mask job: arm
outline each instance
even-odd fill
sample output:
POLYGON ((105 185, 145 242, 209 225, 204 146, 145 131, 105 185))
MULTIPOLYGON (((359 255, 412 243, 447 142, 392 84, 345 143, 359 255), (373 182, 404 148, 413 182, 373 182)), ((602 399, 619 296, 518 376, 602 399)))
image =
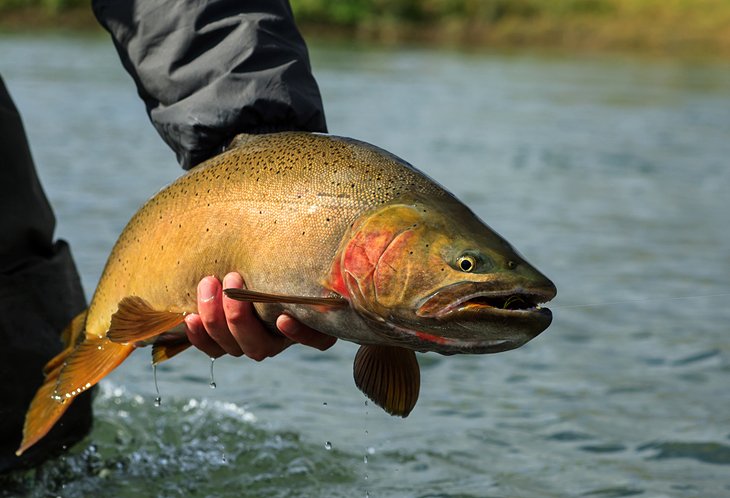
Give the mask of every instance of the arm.
POLYGON ((319 90, 311 72, 306 46, 297 29, 287 0, 223 0, 203 1, 181 0, 93 0, 93 9, 99 21, 110 33, 125 68, 133 78, 153 124, 164 140, 175 152, 181 165, 187 169, 216 154, 238 133, 256 133, 293 130, 326 132, 326 125, 319 90))
MULTIPOLYGON (((173 150, 183 168, 188 169, 218 153, 239 133, 261 133, 290 130, 327 131, 320 94, 311 72, 306 46, 297 29, 287 0, 214 0, 210 1, 172 0, 93 0, 93 8, 98 20, 110 33, 123 64, 133 79, 153 124, 163 139, 173 150)), ((273 337, 259 322, 250 304, 234 301, 221 295, 221 281, 207 276, 198 285, 198 313, 186 318, 188 339, 199 349, 214 357, 227 353, 237 356, 246 355, 256 360, 273 356, 296 341, 322 350, 330 347, 336 340, 300 324, 288 316, 280 316, 276 324, 285 337, 273 337)), ((224 280, 226 287, 243 287, 239 274, 229 274, 224 280)))

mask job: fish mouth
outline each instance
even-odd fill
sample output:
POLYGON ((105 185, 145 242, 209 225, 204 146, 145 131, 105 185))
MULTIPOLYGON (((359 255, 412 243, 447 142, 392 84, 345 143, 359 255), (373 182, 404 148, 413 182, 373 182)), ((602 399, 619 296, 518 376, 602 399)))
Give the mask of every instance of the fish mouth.
POLYGON ((442 354, 474 354, 495 353, 518 348, 548 328, 552 321, 552 312, 541 305, 552 299, 556 293, 554 285, 547 280, 529 288, 517 286, 497 290, 497 282, 463 282, 443 287, 415 305, 415 317, 400 321, 393 321, 380 332, 403 346, 419 351, 430 351, 442 354))
POLYGON ((505 318, 526 318, 530 316, 550 318, 551 314, 550 309, 540 306, 552 299, 556 293, 552 284, 540 288, 528 289, 517 287, 507 290, 499 290, 479 289, 477 285, 473 283, 456 284, 440 290, 423 300, 418 307, 416 314, 421 317, 428 318, 446 319, 455 316, 488 315, 505 318))

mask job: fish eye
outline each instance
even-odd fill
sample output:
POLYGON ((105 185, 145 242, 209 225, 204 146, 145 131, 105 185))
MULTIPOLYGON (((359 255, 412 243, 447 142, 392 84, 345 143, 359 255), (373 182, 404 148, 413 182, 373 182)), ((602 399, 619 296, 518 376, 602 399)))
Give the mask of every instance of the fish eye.
POLYGON ((476 258, 473 255, 467 254, 460 256, 457 260, 457 266, 461 271, 466 272, 471 272, 476 268, 477 262, 476 258))

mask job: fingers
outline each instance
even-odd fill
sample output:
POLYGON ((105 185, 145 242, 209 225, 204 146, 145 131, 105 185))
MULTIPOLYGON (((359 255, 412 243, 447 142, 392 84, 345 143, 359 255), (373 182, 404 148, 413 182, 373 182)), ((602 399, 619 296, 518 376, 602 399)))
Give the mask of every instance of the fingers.
POLYGON ((272 334, 259 319, 251 303, 239 301, 226 297, 221 290, 228 288, 243 288, 244 284, 242 277, 236 272, 225 275, 222 285, 215 277, 205 277, 199 282, 197 294, 198 313, 186 316, 187 335, 189 340, 193 345, 214 359, 226 353, 235 356, 245 355, 257 361, 277 354, 296 342, 325 351, 335 343, 336 339, 319 332, 286 315, 280 315, 276 324, 283 336, 272 334))
MULTIPOLYGON (((257 316, 251 303, 239 301, 223 296, 223 308, 230 334, 240 349, 247 356, 258 361, 277 354, 292 344, 291 340, 286 337, 274 335, 267 330, 257 316)), ((243 288, 243 278, 237 273, 230 273, 223 279, 223 288, 243 288)))
POLYGON ((192 344, 213 357, 226 353, 236 356, 243 356, 243 351, 231 334, 228 329, 227 319, 224 313, 222 289, 221 284, 214 276, 202 278, 198 286, 197 297, 198 314, 186 316, 186 321, 188 328, 188 337, 192 344))
POLYGON ((197 314, 188 314, 185 319, 187 337, 193 346, 202 351, 212 358, 217 358, 225 354, 225 350, 218 345, 208 334, 199 315, 197 314))
POLYGON ((317 331, 301 323, 295 319, 287 315, 282 315, 277 318, 276 326, 282 333, 294 342, 300 343, 307 346, 313 347, 322 351, 329 349, 336 342, 336 338, 327 335, 317 331))

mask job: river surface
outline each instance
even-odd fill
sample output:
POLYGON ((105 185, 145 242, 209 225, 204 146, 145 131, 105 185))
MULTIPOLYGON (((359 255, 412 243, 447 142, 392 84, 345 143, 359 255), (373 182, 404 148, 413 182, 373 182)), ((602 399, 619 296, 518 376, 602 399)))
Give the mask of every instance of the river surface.
MULTIPOLYGON (((552 327, 522 349, 490 356, 419 355, 423 379, 419 404, 407 420, 393 418, 365 401, 350 376, 356 346, 342 341, 325 353, 298 346, 262 363, 228 357, 214 362, 216 390, 209 388, 211 360, 198 351, 187 352, 157 370, 162 404, 157 408, 148 350, 139 351, 102 384, 95 402, 96 424, 90 436, 64 456, 8 483, 3 496, 234 497, 625 497, 730 497, 730 64, 615 56, 557 56, 312 45, 314 71, 321 87, 331 132, 370 141, 408 160, 451 190, 558 285, 552 327)), ((182 172, 149 123, 129 77, 124 73, 108 38, 32 36, 0 36, 0 70, 23 116, 39 172, 58 219, 57 235, 70 241, 87 293, 91 294, 116 235, 143 201, 182 172)))

